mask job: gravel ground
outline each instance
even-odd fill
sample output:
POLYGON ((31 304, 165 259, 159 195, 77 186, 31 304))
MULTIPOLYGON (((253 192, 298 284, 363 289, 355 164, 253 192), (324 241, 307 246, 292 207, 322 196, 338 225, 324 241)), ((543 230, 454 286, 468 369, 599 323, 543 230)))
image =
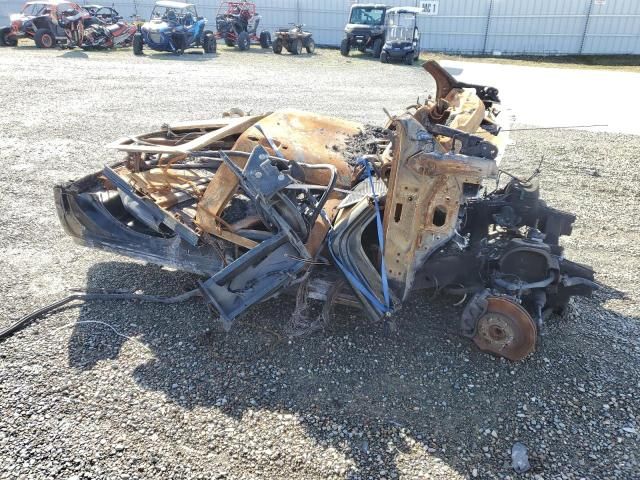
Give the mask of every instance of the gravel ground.
MULTIPOLYGON (((566 319, 553 319, 536 353, 517 365, 482 354, 455 334, 460 310, 451 298, 413 298, 402 311, 399 334, 388 337, 353 310, 339 309, 327 330, 290 340, 282 332, 294 305, 290 299, 274 299, 250 311, 229 334, 223 333, 201 302, 168 306, 127 303, 93 303, 44 318, 0 345, 0 478, 247 478, 291 479, 472 478, 640 478, 639 322, 640 276, 640 176, 637 160, 640 137, 573 131, 527 131, 512 134, 515 143, 502 166, 515 173, 529 173, 544 155, 543 194, 551 204, 579 214, 573 236, 564 240, 569 258, 594 265, 604 288, 593 298, 575 300, 566 319), (512 472, 509 449, 517 439, 528 446, 533 470, 521 476, 512 472)), ((75 246, 58 225, 50 190, 54 184, 98 169, 112 158, 102 145, 122 135, 147 131, 169 120, 206 118, 235 106, 257 112, 292 106, 379 124, 385 119, 381 107, 397 110, 413 102, 417 94, 434 87, 420 69, 340 57, 335 51, 320 51, 313 57, 274 56, 254 49, 245 55, 222 47, 219 56, 188 55, 179 59, 159 54, 136 59, 128 52, 92 53, 0 49, 0 78, 5 100, 0 122, 0 188, 0 288, 3 304, 0 327, 35 308, 65 296, 70 288, 132 288, 168 295, 194 286, 195 277, 75 246)))

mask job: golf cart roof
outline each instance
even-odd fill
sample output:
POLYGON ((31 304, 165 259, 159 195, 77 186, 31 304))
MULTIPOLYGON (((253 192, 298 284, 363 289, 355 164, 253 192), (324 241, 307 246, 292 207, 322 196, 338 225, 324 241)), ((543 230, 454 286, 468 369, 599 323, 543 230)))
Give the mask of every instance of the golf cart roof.
POLYGON ((387 14, 399 14, 404 13, 419 14, 423 12, 423 9, 419 7, 410 7, 406 6, 408 7, 394 7, 387 10, 387 14))
POLYGON ((193 6, 193 4, 175 1, 169 0, 160 0, 155 3, 155 5, 161 7, 178 9, 182 9, 193 6))
POLYGON ((364 4, 358 3, 352 5, 352 8, 371 8, 382 9, 382 8, 386 9, 390 8, 387 5, 383 4, 372 4, 374 3, 364 4))

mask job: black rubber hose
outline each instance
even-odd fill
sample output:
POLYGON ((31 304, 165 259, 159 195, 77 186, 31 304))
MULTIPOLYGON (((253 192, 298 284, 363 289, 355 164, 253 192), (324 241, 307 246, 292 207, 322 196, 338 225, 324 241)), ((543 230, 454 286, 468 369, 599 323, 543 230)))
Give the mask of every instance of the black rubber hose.
POLYGON ((0 341, 5 340, 38 318, 59 308, 75 300, 89 301, 96 300, 136 300, 144 302, 170 304, 183 302, 197 296, 201 296, 200 289, 194 289, 183 294, 171 297, 164 297, 151 295, 130 293, 94 293, 88 292, 75 293, 26 315, 21 318, 16 322, 0 332, 0 341))

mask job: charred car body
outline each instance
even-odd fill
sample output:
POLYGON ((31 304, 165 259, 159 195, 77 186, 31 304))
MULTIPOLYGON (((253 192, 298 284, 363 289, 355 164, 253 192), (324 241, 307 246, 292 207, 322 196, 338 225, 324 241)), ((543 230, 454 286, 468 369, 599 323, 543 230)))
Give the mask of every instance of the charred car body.
POLYGON ((168 124, 156 132, 122 138, 109 146, 125 154, 125 158, 101 171, 54 188, 59 217, 66 231, 79 243, 202 275, 200 290, 206 301, 216 308, 226 327, 253 305, 305 282, 310 298, 359 306, 373 320, 391 324, 411 291, 431 289, 460 295, 468 300, 461 318, 462 330, 482 349, 517 361, 533 351, 545 316, 564 308, 572 295, 588 295, 595 287, 591 268, 566 260, 558 239, 570 233, 575 216, 551 207, 540 199, 535 177, 527 179, 511 178, 507 184, 481 195, 484 180, 497 178, 505 136, 496 120, 499 98, 495 88, 458 82, 435 62, 426 62, 424 68, 436 78, 436 96, 414 106, 378 127, 291 110, 251 116, 233 116, 216 120, 168 124))

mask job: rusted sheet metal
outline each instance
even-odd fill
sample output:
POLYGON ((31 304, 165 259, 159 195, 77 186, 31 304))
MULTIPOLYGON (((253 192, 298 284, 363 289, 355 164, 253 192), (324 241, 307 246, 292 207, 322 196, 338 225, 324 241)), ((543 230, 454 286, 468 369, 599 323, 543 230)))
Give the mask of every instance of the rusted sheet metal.
MULTIPOLYGON (((354 122, 291 110, 274 112, 257 122, 259 129, 254 126, 245 130, 234 145, 233 150, 251 152, 258 144, 274 155, 281 154, 285 159, 312 164, 327 164, 334 165, 338 171, 337 186, 344 188, 350 187, 352 182, 352 173, 344 155, 349 139, 363 131, 363 125, 354 122), (272 143, 277 147, 278 152, 273 151, 272 143)), ((222 166, 210 183, 198 206, 196 221, 203 230, 212 233, 219 217, 238 186, 237 179, 226 166, 222 166)), ((325 186, 328 180, 326 171, 308 170, 305 174, 305 182, 325 186)), ((236 156, 231 159, 243 168, 247 158, 236 156)))
POLYGON ((395 152, 389 179, 389 188, 384 216, 385 248, 385 259, 391 284, 397 296, 404 299, 410 291, 416 270, 433 251, 450 240, 455 232, 460 206, 463 201, 463 184, 480 184, 483 178, 493 176, 498 172, 495 162, 488 159, 441 153, 437 144, 420 143, 412 141, 424 127, 408 113, 396 120, 395 127, 399 134, 394 145, 395 152))

